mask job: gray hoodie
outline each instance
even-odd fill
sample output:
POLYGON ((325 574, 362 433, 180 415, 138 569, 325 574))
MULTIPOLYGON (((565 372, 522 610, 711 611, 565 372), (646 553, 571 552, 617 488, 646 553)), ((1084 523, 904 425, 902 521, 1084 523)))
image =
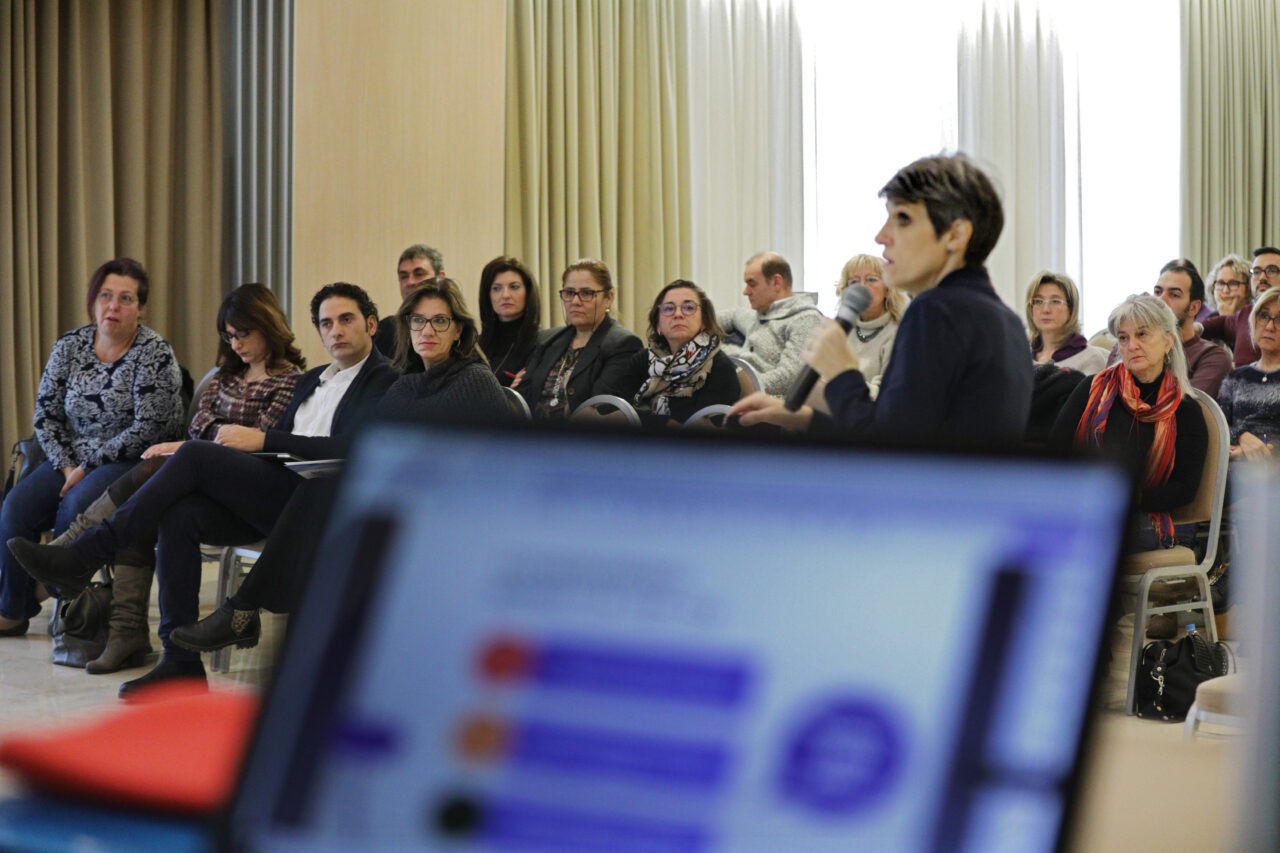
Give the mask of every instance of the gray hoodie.
POLYGON ((816 306, 817 294, 806 292, 794 292, 791 296, 775 301, 766 312, 760 313, 748 307, 728 309, 717 316, 726 334, 725 353, 750 363, 761 375, 765 392, 778 397, 784 395, 804 368, 803 349, 813 329, 819 325, 823 316, 816 306))

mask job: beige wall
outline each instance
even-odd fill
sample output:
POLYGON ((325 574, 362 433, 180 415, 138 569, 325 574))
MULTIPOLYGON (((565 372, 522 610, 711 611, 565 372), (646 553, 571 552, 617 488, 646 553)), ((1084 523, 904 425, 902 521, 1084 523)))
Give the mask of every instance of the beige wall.
POLYGON ((472 307, 481 267, 502 251, 505 3, 501 0, 299 0, 295 8, 293 276, 293 324, 311 366, 328 362, 308 319, 310 296, 323 284, 344 279, 366 288, 385 315, 400 304, 394 266, 402 248, 423 241, 443 252, 446 271, 460 283, 472 307))

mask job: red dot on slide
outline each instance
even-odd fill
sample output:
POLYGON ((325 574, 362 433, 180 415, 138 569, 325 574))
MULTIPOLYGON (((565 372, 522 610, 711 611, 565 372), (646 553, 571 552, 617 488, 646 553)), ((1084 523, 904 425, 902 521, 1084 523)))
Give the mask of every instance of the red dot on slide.
POLYGON ((529 644, 521 639, 513 637, 499 637, 488 642, 483 649, 480 659, 480 668, 482 676, 491 681, 509 682, 523 679, 531 673, 533 661, 533 651, 529 644))

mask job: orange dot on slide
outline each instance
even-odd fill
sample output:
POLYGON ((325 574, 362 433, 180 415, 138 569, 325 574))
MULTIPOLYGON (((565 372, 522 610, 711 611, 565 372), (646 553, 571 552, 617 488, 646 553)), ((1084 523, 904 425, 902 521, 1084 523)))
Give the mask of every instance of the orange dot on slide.
POLYGON ((506 722, 497 717, 477 714, 465 717, 455 730, 454 744, 455 750, 459 756, 473 760, 484 760, 498 757, 505 753, 509 738, 509 730, 506 722))

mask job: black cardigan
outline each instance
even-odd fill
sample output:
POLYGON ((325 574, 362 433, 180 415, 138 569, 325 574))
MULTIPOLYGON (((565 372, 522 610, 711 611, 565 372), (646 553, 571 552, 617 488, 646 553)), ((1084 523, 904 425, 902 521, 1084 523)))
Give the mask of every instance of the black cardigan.
MULTIPOLYGON (((643 349, 642 339, 607 316, 593 333, 581 354, 567 384, 567 406, 572 410, 591 397, 602 394, 627 395, 626 380, 632 354, 643 349)), ((536 408, 548 376, 554 366, 568 350, 577 330, 570 325, 539 332, 537 342, 525 366, 525 374, 517 390, 526 400, 532 409, 536 408)))

